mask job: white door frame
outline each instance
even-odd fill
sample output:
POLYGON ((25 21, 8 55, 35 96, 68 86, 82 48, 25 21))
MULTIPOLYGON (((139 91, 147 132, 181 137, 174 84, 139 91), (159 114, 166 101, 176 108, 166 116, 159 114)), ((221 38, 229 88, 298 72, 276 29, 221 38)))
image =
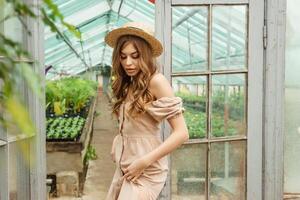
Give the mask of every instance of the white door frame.
MULTIPOLYGON (((28 91, 29 109, 34 122, 35 122, 37 132, 35 137, 31 139, 30 152, 34 159, 31 163, 30 182, 31 200, 47 199, 46 180, 46 132, 45 95, 40 98, 35 94, 28 91)), ((28 25, 30 30, 32 30, 32 35, 27 41, 27 49, 31 54, 34 60, 39 61, 34 66, 35 71, 40 77, 42 89, 41 94, 45 94, 45 80, 44 57, 44 26, 42 21, 38 20, 30 20, 28 25)), ((43 0, 25 0, 30 4, 35 5, 39 7, 43 6, 43 0)), ((36 8, 37 15, 40 16, 41 15, 40 11, 36 8)))
MULTIPOLYGON (((34 136, 30 136, 21 133, 16 137, 8 137, 7 131, 0 127, 0 179, 1 183, 0 192, 0 200, 6 200, 10 199, 9 195, 10 189, 10 184, 9 180, 10 168, 16 167, 21 173, 24 169, 27 174, 17 173, 18 178, 22 180, 26 180, 26 183, 19 181, 15 184, 17 184, 18 199, 42 200, 46 199, 46 156, 45 145, 46 141, 45 126, 45 100, 44 96, 39 97, 34 93, 25 85, 20 89, 21 95, 25 100, 27 105, 26 106, 35 125, 37 131, 34 136), (12 155, 17 157, 18 160, 27 159, 23 156, 28 156, 29 166, 24 167, 24 165, 16 166, 10 166, 10 146, 20 141, 28 141, 29 150, 28 155, 12 155)), ((45 77, 44 66, 44 50, 43 46, 44 40, 44 30, 43 23, 36 19, 33 20, 28 18, 26 22, 29 30, 31 31, 32 35, 30 36, 24 32, 24 46, 28 52, 32 55, 33 60, 38 62, 29 61, 36 73, 40 75, 43 90, 41 94, 44 94, 44 81, 45 77)), ((42 6, 42 0, 23 0, 30 5, 38 6, 42 6)), ((33 8, 37 16, 40 16, 39 9, 33 8)))
MULTIPOLYGON (((249 8, 248 55, 248 113, 247 120, 248 118, 247 149, 247 190, 247 199, 250 200, 254 199, 259 200, 263 198, 262 191, 263 186, 262 181, 263 164, 262 160, 263 154, 262 144, 263 140, 263 111, 264 67, 263 69, 264 63, 263 33, 264 27, 264 1, 260 0, 167 0, 163 1, 156 1, 156 35, 163 43, 165 52, 160 58, 160 62, 163 66, 162 71, 167 78, 171 81, 171 9, 171 5, 192 5, 225 4, 248 4, 249 8)), ((161 195, 161 199, 171 199, 170 177, 168 177, 167 183, 165 188, 161 195)), ((168 136, 170 128, 166 127, 164 133, 164 138, 168 136)))
POLYGON ((285 73, 285 41, 286 11, 286 0, 265 0, 265 16, 266 32, 265 53, 264 100, 264 106, 263 149, 264 155, 263 162, 264 170, 263 179, 263 199, 281 200, 283 199, 284 173, 284 102, 285 94, 284 96, 285 73))

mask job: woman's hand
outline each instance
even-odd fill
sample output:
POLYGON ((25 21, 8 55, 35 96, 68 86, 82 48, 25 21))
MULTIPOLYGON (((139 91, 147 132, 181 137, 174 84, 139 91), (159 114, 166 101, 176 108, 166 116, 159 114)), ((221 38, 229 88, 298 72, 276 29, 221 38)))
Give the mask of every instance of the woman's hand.
POLYGON ((128 166, 124 171, 124 178, 127 179, 127 180, 135 183, 136 179, 138 179, 143 172, 150 164, 150 162, 144 157, 142 157, 137 159, 128 166))

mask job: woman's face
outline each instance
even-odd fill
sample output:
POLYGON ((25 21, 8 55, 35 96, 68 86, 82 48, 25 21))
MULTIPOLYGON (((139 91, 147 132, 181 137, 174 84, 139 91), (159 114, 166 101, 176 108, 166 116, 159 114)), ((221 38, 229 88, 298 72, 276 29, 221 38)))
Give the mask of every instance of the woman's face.
POLYGON ((128 76, 135 76, 140 70, 138 66, 138 61, 140 56, 138 52, 131 42, 127 44, 126 43, 120 53, 120 58, 121 64, 124 70, 128 76))

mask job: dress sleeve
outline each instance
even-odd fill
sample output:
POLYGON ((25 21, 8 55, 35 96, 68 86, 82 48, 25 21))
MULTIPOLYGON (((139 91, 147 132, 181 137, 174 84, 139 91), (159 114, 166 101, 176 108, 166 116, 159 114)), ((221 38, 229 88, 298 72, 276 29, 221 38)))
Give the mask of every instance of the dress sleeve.
POLYGON ((182 113, 185 111, 185 110, 182 105, 182 99, 179 97, 162 97, 150 103, 150 105, 146 107, 146 110, 155 120, 159 122, 165 119, 168 119, 177 117, 182 113))

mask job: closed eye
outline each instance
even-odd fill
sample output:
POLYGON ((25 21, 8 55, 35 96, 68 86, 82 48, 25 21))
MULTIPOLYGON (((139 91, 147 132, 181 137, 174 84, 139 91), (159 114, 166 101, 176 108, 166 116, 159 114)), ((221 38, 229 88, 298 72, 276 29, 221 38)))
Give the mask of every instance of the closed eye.
POLYGON ((136 59, 139 58, 139 54, 140 53, 136 52, 132 54, 132 58, 136 59))
MULTIPOLYGON (((139 53, 137 52, 135 52, 131 54, 131 57, 134 59, 138 59, 139 57, 139 53)), ((123 60, 127 58, 127 56, 123 54, 124 55, 121 54, 120 58, 123 60)))

